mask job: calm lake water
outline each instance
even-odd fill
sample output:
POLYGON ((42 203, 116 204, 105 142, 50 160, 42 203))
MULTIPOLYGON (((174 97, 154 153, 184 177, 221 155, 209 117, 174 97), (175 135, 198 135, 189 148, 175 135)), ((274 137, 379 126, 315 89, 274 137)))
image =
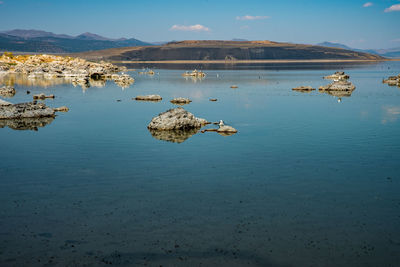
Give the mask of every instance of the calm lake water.
POLYGON ((31 101, 34 93, 56 94, 55 100, 45 100, 51 107, 68 106, 70 111, 59 115, 36 130, 15 130, 8 127, 0 128, 0 266, 160 266, 400 266, 400 88, 382 84, 382 78, 400 73, 400 61, 361 65, 326 64, 231 66, 227 70, 219 66, 205 66, 206 78, 201 81, 181 77, 182 69, 155 69, 156 75, 151 76, 130 72, 136 81, 131 87, 122 89, 110 81, 103 87, 91 87, 85 90, 68 84, 32 84, 25 80, 16 80, 17 95, 7 100, 14 103, 31 101), (182 139, 166 141, 153 137, 146 127, 152 117, 174 106, 169 101, 174 97, 190 97, 194 102, 183 107, 197 116, 212 121, 223 120, 240 131, 233 136, 222 136, 214 132, 189 134, 182 139), (319 86, 331 82, 321 78, 338 70, 345 70, 357 88, 350 97, 338 97, 316 91, 309 93, 293 92, 291 88, 303 85, 319 86), (160 94, 164 101, 155 103, 133 101, 132 97, 144 94, 160 94), (208 98, 217 98, 218 102, 210 102, 208 98))

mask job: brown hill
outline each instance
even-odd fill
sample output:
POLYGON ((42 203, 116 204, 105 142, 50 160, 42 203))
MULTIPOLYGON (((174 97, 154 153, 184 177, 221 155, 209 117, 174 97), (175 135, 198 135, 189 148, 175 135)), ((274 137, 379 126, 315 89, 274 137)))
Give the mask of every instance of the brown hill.
POLYGON ((173 42, 160 46, 152 46, 113 48, 104 50, 80 53, 75 55, 85 58, 95 60, 130 61, 156 61, 189 60, 195 61, 203 60, 304 60, 321 59, 328 60, 332 59, 337 60, 380 60, 385 59, 380 56, 371 54, 343 49, 311 45, 272 42, 270 41, 182 41, 178 42, 173 42))

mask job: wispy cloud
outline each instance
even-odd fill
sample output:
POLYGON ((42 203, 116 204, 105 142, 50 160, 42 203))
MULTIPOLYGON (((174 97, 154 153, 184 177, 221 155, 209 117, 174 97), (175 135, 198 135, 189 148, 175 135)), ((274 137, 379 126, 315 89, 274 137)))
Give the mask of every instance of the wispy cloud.
POLYGON ((203 31, 207 32, 211 30, 209 28, 199 24, 195 24, 197 25, 191 25, 187 26, 183 25, 174 25, 169 29, 172 31, 190 31, 199 32, 203 31))
POLYGON ((256 16, 247 15, 243 16, 238 16, 237 15, 236 20, 262 20, 270 18, 269 16, 256 16))
POLYGON ((367 2, 362 6, 365 7, 369 7, 373 6, 373 3, 371 2, 367 2))
POLYGON ((387 12, 400 11, 400 4, 394 4, 396 5, 392 5, 391 7, 385 9, 384 12, 387 12))

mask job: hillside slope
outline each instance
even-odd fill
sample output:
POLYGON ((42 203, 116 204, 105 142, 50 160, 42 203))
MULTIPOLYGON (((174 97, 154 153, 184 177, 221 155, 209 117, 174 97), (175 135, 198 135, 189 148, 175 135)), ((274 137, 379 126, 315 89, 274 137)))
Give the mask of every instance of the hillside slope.
POLYGON ((169 43, 161 46, 131 47, 119 48, 90 52, 79 53, 78 55, 82 57, 94 60, 135 61, 156 61, 179 60, 270 60, 277 59, 298 60, 321 59, 345 59, 368 60, 379 60, 383 59, 381 56, 338 48, 334 48, 318 46, 297 44, 270 42, 272 41, 182 41, 169 43))

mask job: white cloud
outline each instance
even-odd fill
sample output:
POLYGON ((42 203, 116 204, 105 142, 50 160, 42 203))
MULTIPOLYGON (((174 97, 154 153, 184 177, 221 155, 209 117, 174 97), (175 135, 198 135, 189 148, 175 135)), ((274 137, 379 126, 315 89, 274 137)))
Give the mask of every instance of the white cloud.
POLYGON ((369 7, 373 6, 373 3, 372 2, 368 2, 364 4, 363 7, 369 7))
POLYGON ((173 25, 170 29, 170 30, 175 31, 195 31, 199 32, 201 31, 205 31, 207 32, 211 30, 209 28, 199 24, 195 24, 197 25, 191 25, 187 26, 183 25, 173 25))
POLYGON ((385 12, 400 11, 400 4, 394 4, 396 5, 392 5, 391 7, 385 9, 384 12, 385 12))
POLYGON ((261 20, 271 18, 268 16, 254 16, 247 15, 243 16, 238 16, 237 15, 236 20, 261 20))

